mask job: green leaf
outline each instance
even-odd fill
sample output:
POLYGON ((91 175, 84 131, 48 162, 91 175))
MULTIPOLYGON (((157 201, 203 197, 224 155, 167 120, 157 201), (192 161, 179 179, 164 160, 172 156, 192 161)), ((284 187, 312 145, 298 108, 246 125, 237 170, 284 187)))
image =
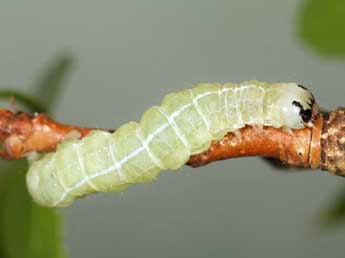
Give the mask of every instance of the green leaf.
POLYGON ((332 228, 341 224, 345 223, 345 187, 340 190, 338 194, 332 198, 331 203, 324 210, 321 214, 318 221, 321 228, 323 229, 332 228))
POLYGON ((0 251, 1 257, 14 258, 60 258, 64 257, 63 247, 61 245, 61 227, 62 221, 59 213, 54 209, 43 208, 33 203, 26 189, 25 178, 25 174, 28 168, 26 160, 8 162, 4 165, 1 161, 1 167, 7 170, 2 170, 1 181, 0 204, 1 209, 0 218, 0 251))
POLYGON ((48 63, 45 67, 40 73, 33 84, 33 88, 35 96, 39 97, 41 100, 48 108, 47 112, 51 112, 55 106, 58 100, 61 95, 66 78, 72 67, 74 62, 74 58, 72 54, 67 52, 64 52, 57 56, 48 63))
MULTIPOLYGON (((0 257, 13 258, 60 258, 65 257, 61 236, 62 219, 57 209, 45 208, 39 206, 33 202, 26 189, 25 175, 28 169, 28 165, 26 160, 12 161, 0 161, 0 257)), ((65 53, 52 60, 48 66, 38 78, 34 86, 35 95, 39 100, 17 91, 7 90, 2 91, 2 96, 5 97, 13 96, 25 106, 32 111, 51 111, 54 104, 56 104, 63 88, 63 83, 67 73, 70 70, 73 60, 70 54, 65 53)))
POLYGON ((34 97, 22 92, 18 90, 8 89, 1 89, 0 92, 0 99, 5 99, 9 100, 12 97, 14 97, 16 101, 20 103, 28 109, 29 111, 34 112, 46 112, 46 109, 44 105, 41 101, 34 97))
POLYGON ((299 35, 304 42, 320 54, 336 57, 345 57, 345 0, 306 0, 299 14, 298 25, 298 31, 299 35))

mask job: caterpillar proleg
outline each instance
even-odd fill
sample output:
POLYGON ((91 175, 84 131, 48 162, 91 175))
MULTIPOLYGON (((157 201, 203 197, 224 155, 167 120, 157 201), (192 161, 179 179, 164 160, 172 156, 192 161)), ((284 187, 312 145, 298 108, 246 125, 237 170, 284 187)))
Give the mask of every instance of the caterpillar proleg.
POLYGON ((219 140, 228 132, 235 132, 246 125, 259 126, 285 127, 289 129, 298 129, 311 125, 318 112, 318 108, 310 91, 297 83, 276 83, 272 84, 254 81, 249 81, 241 83, 211 84, 206 83, 198 85, 194 88, 168 94, 163 100, 161 105, 149 108, 142 116, 140 122, 130 122, 123 125, 113 133, 97 130, 81 140, 73 139, 66 140, 59 144, 55 152, 49 153, 31 163, 27 176, 27 183, 29 191, 35 201, 44 206, 69 206, 76 198, 95 192, 116 192, 121 191, 133 184, 153 181, 161 170, 177 169, 187 162, 191 155, 200 153, 208 149, 212 141, 219 140))

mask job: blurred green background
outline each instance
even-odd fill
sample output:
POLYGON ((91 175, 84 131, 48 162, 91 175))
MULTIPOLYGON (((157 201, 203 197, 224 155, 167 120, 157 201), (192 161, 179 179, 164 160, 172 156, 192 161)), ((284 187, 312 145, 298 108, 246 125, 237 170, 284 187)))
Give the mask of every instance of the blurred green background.
MULTIPOLYGON (((309 87, 324 108, 331 109, 344 104, 345 0, 238 0, 112 1, 100 0, 42 1, 1 1, 0 8, 0 95, 3 107, 8 107, 9 90, 30 96, 39 104, 30 110, 44 109, 61 122, 105 128, 114 128, 130 120, 138 120, 143 111, 150 106, 159 104, 164 94, 189 87, 198 82, 222 82, 254 79, 269 81, 297 81, 309 87)), ((257 157, 222 161, 197 169, 185 167, 177 171, 163 173, 154 183, 135 186, 120 194, 98 194, 76 201, 71 207, 59 210, 41 208, 31 202, 24 188, 25 161, 0 162, 0 257, 12 258, 41 257, 199 257, 344 257, 345 219, 345 187, 343 178, 330 176, 327 172, 290 170, 286 172, 270 166, 257 157)), ((26 101, 22 104, 17 97, 21 109, 29 108, 26 101)))

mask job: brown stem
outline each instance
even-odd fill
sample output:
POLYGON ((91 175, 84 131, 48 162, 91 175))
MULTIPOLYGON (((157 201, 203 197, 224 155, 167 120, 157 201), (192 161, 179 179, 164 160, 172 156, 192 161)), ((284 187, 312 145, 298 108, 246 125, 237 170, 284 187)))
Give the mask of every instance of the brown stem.
POLYGON ((248 126, 240 130, 240 137, 232 133, 228 133, 221 141, 213 142, 208 150, 203 153, 191 156, 188 164, 194 167, 202 166, 211 162, 218 160, 236 157, 251 156, 260 156, 276 158, 289 165, 303 167, 311 167, 315 168, 319 166, 320 162, 320 138, 323 118, 321 117, 314 122, 314 127, 290 131, 278 128, 268 127, 261 128, 248 126))
POLYGON ((26 113, 17 113, 15 114, 7 110, 0 110, 0 141, 4 147, 0 152, 0 156, 5 159, 19 159, 31 152, 45 152, 54 151, 58 143, 62 141, 65 138, 71 136, 75 137, 76 135, 80 138, 88 134, 94 128, 85 128, 61 124, 51 119, 44 114, 38 114, 34 116, 26 113))
MULTIPOLYGON (((338 175, 345 175, 345 109, 340 108, 325 115, 321 115, 314 123, 314 127, 297 130, 287 130, 280 128, 247 126, 236 133, 228 133, 222 140, 212 143, 209 149, 203 153, 191 156, 187 164, 194 167, 202 166, 214 161, 235 157, 254 156, 263 156, 276 158, 291 166, 295 166, 327 169, 338 175)), ((96 128, 84 128, 76 126, 61 124, 51 119, 44 114, 39 114, 34 116, 24 113, 15 113, 5 110, 0 110, 0 141, 3 145, 3 149, 0 154, 4 159, 18 159, 26 155, 31 152, 45 152, 54 151, 58 143, 70 136, 82 138, 96 128)))

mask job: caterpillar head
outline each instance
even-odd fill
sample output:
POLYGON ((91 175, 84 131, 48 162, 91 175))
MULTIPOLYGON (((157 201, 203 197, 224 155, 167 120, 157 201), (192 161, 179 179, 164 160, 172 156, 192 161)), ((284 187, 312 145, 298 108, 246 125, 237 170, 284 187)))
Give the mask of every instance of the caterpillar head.
POLYGON ((311 92, 306 88, 302 85, 295 83, 285 83, 283 88, 284 88, 279 99, 279 104, 281 107, 282 120, 283 120, 285 126, 292 129, 298 129, 306 127, 313 127, 313 122, 317 117, 319 113, 319 109, 311 92))

